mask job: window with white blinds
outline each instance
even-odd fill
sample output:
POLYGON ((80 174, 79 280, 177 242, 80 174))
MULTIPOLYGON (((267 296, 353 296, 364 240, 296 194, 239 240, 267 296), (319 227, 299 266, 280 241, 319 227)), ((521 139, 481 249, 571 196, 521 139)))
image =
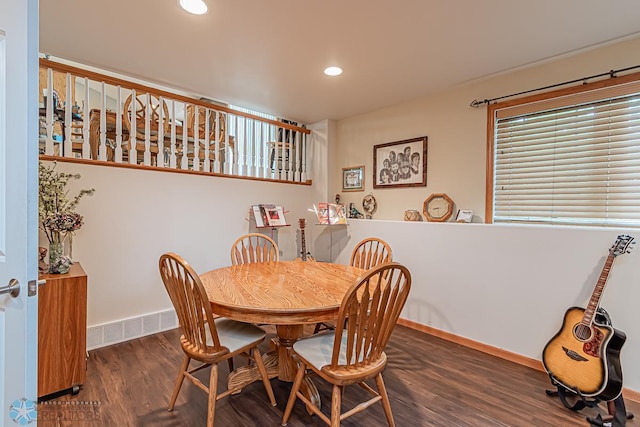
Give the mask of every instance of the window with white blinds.
POLYGON ((494 111, 493 222, 517 222, 604 226, 640 227, 640 84, 634 84, 609 87, 599 90, 494 111))

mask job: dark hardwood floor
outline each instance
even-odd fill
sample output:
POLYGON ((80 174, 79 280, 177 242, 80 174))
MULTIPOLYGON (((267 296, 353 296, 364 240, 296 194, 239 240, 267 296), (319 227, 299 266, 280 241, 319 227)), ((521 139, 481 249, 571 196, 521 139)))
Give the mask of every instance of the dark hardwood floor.
MULTIPOLYGON (((585 416, 607 415, 606 406, 601 403, 598 408, 587 408, 577 413, 564 408, 557 398, 548 397, 544 392, 550 386, 547 376, 541 372, 398 325, 387 348, 388 363, 384 376, 397 426, 589 426, 585 416)), ((204 426, 206 422, 207 395, 188 381, 184 383, 174 411, 168 413, 167 405, 183 354, 179 347, 179 331, 175 330, 92 351, 89 353, 87 379, 78 396, 65 395, 39 405, 39 426, 204 426)), ((218 401, 215 420, 219 427, 278 426, 292 385, 273 379, 272 384, 277 402, 276 408, 270 405, 262 384, 258 382, 246 387, 241 393, 218 401)), ((344 421, 342 426, 387 426, 380 403, 344 421)), ((297 401, 288 426, 325 426, 316 416, 310 417, 302 403, 297 401)), ((344 403, 352 406, 367 395, 360 387, 352 386, 345 390, 344 403)), ((331 387, 317 378, 316 382, 323 402, 323 410, 327 413, 331 387)), ((640 414, 640 404, 626 401, 627 411, 640 414)), ((222 381, 226 379, 227 366, 225 362, 220 365, 222 381)), ((203 380, 208 378, 209 368, 201 372, 203 380)), ((640 425, 638 420, 630 420, 627 425, 640 425)), ((219 389, 226 389, 225 383, 221 381, 219 389)), ((263 350, 268 350, 269 344, 265 341, 263 350)), ((244 362, 238 358, 236 365, 244 362)))

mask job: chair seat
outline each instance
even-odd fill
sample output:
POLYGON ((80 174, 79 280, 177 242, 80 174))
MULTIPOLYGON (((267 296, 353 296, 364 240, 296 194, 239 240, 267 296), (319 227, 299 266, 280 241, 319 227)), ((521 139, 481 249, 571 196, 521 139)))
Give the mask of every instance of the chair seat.
MULTIPOLYGON (((328 332, 310 336, 310 337, 301 339, 294 343, 293 348, 296 353, 319 371, 325 366, 331 365, 331 361, 335 336, 335 332, 328 332)), ((339 356, 339 365, 344 365, 347 363, 346 358, 347 334, 343 334, 341 342, 341 346, 339 356)), ((382 359, 386 359, 383 355, 382 359)))
MULTIPOLYGON (((264 330, 252 324, 245 323, 232 320, 225 318, 218 318, 214 320, 217 332, 221 345, 226 347, 232 353, 242 348, 262 341, 267 333, 264 330)), ((213 342, 211 338, 209 328, 207 328, 207 344, 212 346, 213 342)))
MULTIPOLYGON (((301 339, 295 342, 293 346, 294 351, 317 369, 321 369, 322 367, 330 364, 332 355, 335 336, 335 332, 328 332, 314 335, 306 338, 301 339)), ((346 345, 346 340, 344 336, 343 337, 340 354, 340 364, 344 364, 346 361, 344 354, 344 350, 346 345)))

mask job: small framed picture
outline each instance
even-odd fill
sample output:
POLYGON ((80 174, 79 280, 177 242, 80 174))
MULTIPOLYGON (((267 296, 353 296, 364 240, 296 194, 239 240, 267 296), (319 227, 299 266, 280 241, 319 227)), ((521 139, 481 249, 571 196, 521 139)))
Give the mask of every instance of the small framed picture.
POLYGON ((470 223, 472 222, 473 214, 473 210, 464 210, 460 209, 462 210, 458 210, 455 222, 466 223, 470 223))
POLYGON ((364 166, 357 166, 355 167, 348 167, 342 169, 343 173, 343 191, 364 191, 364 166))

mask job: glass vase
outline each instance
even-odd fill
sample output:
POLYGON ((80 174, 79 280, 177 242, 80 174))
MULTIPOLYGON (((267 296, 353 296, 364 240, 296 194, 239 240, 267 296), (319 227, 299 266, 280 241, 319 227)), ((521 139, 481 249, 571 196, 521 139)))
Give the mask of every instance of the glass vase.
POLYGON ((55 243, 53 242, 49 244, 49 273, 54 274, 63 274, 68 272, 70 268, 70 259, 64 255, 64 243, 55 243))

